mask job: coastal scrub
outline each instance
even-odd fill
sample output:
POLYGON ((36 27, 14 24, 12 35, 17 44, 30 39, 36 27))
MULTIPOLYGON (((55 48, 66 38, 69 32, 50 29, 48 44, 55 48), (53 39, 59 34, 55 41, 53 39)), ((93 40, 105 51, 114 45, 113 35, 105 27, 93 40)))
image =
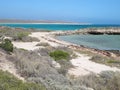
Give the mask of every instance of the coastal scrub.
POLYGON ((0 69, 0 90, 46 90, 45 87, 39 84, 34 83, 30 83, 26 82, 25 83, 20 80, 19 80, 16 78, 11 74, 7 72, 1 71, 0 69))
POLYGON ((18 38, 18 40, 22 40, 22 38, 28 36, 30 34, 27 32, 20 32, 18 33, 16 38, 18 38))
POLYGON ((56 51, 50 52, 50 56, 53 58, 54 58, 55 61, 65 59, 63 60, 68 60, 69 56, 69 53, 59 50, 54 50, 56 51))
POLYGON ((4 39, 0 45, 0 47, 6 51, 11 52, 13 52, 13 46, 12 42, 8 39, 5 39, 5 41, 4 39))

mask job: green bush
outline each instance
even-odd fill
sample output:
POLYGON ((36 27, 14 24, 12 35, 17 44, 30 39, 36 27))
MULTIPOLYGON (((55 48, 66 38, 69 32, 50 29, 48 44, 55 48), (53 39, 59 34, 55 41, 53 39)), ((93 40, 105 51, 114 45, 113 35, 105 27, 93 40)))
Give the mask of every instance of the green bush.
POLYGON ((20 32, 18 33, 16 38, 19 40, 22 40, 22 38, 28 36, 30 34, 27 32, 20 32))
POLYGON ((114 60, 111 60, 107 61, 107 63, 120 63, 120 61, 114 60))
MULTIPOLYGON (((20 73, 21 76, 25 77, 27 81, 39 83, 41 83, 48 89, 46 90, 82 90, 80 89, 70 89, 73 87, 71 86, 70 85, 69 80, 64 76, 63 75, 58 73, 57 69, 53 67, 52 61, 50 57, 49 58, 49 53, 48 55, 44 53, 48 53, 47 51, 43 49, 41 51, 37 50, 39 51, 27 51, 19 49, 14 49, 14 53, 15 55, 13 57, 9 56, 8 55, 7 59, 12 61, 15 65, 17 69, 18 73, 20 73), (42 55, 38 55, 39 52, 42 55)), ((67 62, 69 61, 63 60, 66 62, 67 62)), ((58 61, 63 61, 61 60, 60 60, 58 61)))
POLYGON ((24 83, 20 80, 19 80, 16 78, 11 74, 7 72, 4 72, 0 70, 0 90, 47 90, 44 88, 45 87, 39 84, 34 83, 30 83, 26 82, 24 83))
POLYGON ((8 39, 5 39, 5 41, 4 39, 0 45, 0 47, 4 49, 5 51, 12 52, 13 50, 13 46, 12 42, 8 39))
POLYGON ((69 53, 59 50, 55 50, 57 51, 50 52, 50 56, 53 58, 55 58, 53 59, 57 61, 58 60, 62 60, 63 59, 68 60, 69 56, 69 53))

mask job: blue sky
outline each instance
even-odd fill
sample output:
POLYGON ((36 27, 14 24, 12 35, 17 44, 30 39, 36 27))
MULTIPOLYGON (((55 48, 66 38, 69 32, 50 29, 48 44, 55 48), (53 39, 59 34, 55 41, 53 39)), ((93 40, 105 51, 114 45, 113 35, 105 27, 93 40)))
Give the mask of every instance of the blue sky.
POLYGON ((120 0, 0 0, 0 19, 14 19, 39 20, 57 20, 64 21, 81 22, 91 23, 102 24, 120 24, 120 0))

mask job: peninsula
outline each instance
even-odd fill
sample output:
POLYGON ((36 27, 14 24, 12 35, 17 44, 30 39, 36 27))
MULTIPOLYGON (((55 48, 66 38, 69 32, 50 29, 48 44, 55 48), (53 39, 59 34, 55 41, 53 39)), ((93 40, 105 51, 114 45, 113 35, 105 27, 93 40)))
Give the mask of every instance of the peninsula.
MULTIPOLYGON (((78 45, 64 41, 62 41, 55 38, 60 35, 79 34, 79 35, 84 34, 92 34, 87 31, 88 30, 64 31, 45 31, 41 30, 41 31, 29 29, 15 28, 13 28, 2 26, 1 25, 0 30, 1 41, 0 48, 1 46, 0 53, 1 60, 0 65, 0 69, 3 71, 7 71, 19 80, 23 81, 24 83, 29 82, 33 83, 34 84, 31 88, 37 87, 35 88, 38 88, 34 90, 62 90, 66 89, 70 90, 99 90, 99 88, 105 89, 102 86, 103 82, 107 80, 106 88, 109 88, 109 84, 112 83, 113 87, 119 87, 114 84, 115 83, 116 83, 114 79, 111 78, 115 78, 119 79, 120 73, 120 64, 119 66, 120 61, 120 57, 119 55, 112 52, 102 50, 98 50, 96 49, 78 45), (110 75, 109 74, 111 75, 108 80, 107 77, 110 75), (95 87, 95 85, 97 85, 100 87, 95 87)), ((99 30, 95 30, 93 31, 98 33, 102 31, 103 34, 109 34, 108 32, 112 33, 116 32, 116 28, 112 28, 112 31, 109 27, 109 29, 99 30)), ((117 27, 117 31, 119 32, 119 30, 117 27)))

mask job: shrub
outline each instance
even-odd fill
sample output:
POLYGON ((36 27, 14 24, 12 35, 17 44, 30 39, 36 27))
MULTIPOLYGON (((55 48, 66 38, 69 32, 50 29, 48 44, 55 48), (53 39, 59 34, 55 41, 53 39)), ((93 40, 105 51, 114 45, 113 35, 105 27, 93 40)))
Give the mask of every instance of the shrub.
MULTIPOLYGON (((21 41, 26 42, 33 42, 34 41, 39 42, 40 40, 34 37, 26 36, 24 37, 23 38, 22 36, 21 41)), ((18 40, 19 40, 19 39, 18 38, 18 40)))
POLYGON ((69 53, 59 50, 54 50, 56 51, 50 52, 50 56, 53 58, 55 58, 53 59, 57 61, 58 60, 62 60, 63 59, 68 60, 69 56, 69 53))
POLYGON ((22 38, 28 36, 30 34, 27 32, 21 32, 17 33, 17 34, 14 38, 14 40, 22 40, 22 38))
POLYGON ((92 74, 80 77, 81 78, 76 78, 78 79, 71 81, 75 84, 73 85, 85 85, 86 87, 90 87, 94 89, 92 90, 120 90, 120 72, 105 71, 103 72, 102 72, 98 75, 92 74))
POLYGON ((17 34, 18 38, 21 39, 22 39, 22 37, 28 36, 29 33, 25 32, 21 32, 17 34))
POLYGON ((4 50, 9 52, 13 52, 13 46, 12 42, 8 39, 5 39, 5 41, 4 39, 0 45, 0 47, 4 49, 4 50))
POLYGON ((25 82, 24 84, 21 80, 19 80, 16 78, 11 74, 7 72, 4 72, 0 70, 0 90, 46 90, 44 86, 40 84, 32 83, 25 82))
POLYGON ((59 73, 64 75, 65 77, 67 73, 70 68, 73 68, 73 64, 72 66, 71 62, 64 60, 59 60, 58 63, 60 64, 61 68, 59 69, 58 70, 59 73))
POLYGON ((45 42, 40 42, 42 43, 39 43, 35 46, 46 46, 44 47, 50 46, 49 43, 45 42))
POLYGON ((32 30, 27 30, 20 28, 22 29, 18 28, 15 28, 5 27, 1 29, 0 30, 0 35, 14 38, 16 37, 17 39, 18 36, 22 36, 24 33, 25 37, 27 34, 27 37, 29 33, 30 35, 31 31, 32 30))
POLYGON ((107 61, 107 63, 120 63, 120 61, 114 60, 111 60, 107 61))
POLYGON ((91 60, 94 61, 98 61, 102 60, 102 57, 98 55, 93 55, 95 56, 92 56, 91 60))
MULTIPOLYGON (((52 61, 48 53, 48 57, 43 55, 44 56, 39 56, 37 53, 39 52, 31 51, 27 51, 16 49, 14 49, 15 57, 13 56, 14 57, 10 59, 11 58, 7 57, 8 59, 8 60, 12 60, 12 61, 16 66, 17 69, 21 76, 25 77, 27 81, 35 82, 38 83, 42 83, 47 89, 48 90, 70 90, 71 86, 70 86, 69 82, 66 77, 61 74, 58 73, 56 69, 52 66, 52 61), (65 89, 68 88, 70 89, 65 89)), ((71 89, 74 90, 82 90, 80 89, 71 89)))

